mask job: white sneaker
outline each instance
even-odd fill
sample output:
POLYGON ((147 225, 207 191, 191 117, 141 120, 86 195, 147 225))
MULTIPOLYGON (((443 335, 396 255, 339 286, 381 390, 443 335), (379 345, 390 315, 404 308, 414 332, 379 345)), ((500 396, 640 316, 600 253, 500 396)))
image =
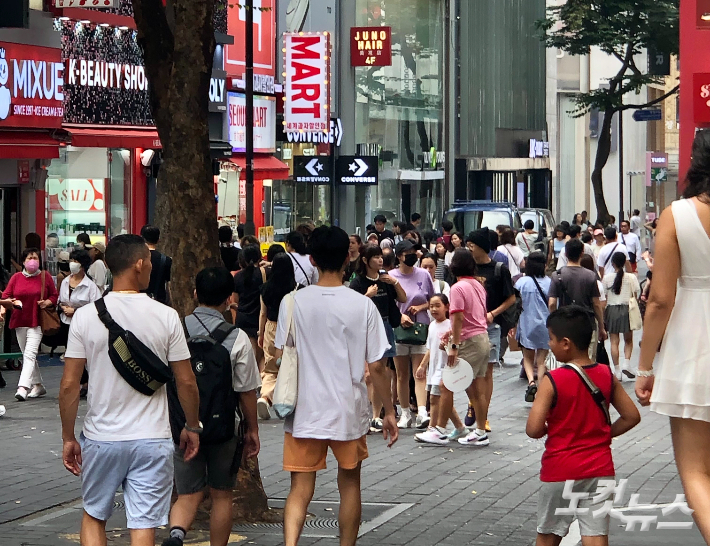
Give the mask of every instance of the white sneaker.
POLYGON ((44 396, 47 392, 45 388, 42 384, 35 384, 32 389, 27 396, 27 398, 38 398, 44 396))
POLYGON ((413 421, 410 410, 403 410, 402 414, 397 425, 399 429, 404 429, 412 427, 413 421))
POLYGON ((415 427, 420 430, 424 430, 427 429, 430 423, 430 417, 427 415, 417 414, 416 420, 415 423, 415 427))
POLYGON ((28 397, 29 389, 28 389, 24 387, 18 387, 18 389, 15 395, 15 398, 19 401, 25 401, 28 397))
POLYGON ((6 409, 4 405, 0 405, 0 417, 4 416, 6 412, 6 409))
POLYGON ((415 435, 415 440, 419 442, 437 445, 445 445, 449 443, 448 436, 442 435, 437 429, 429 427, 425 432, 419 433, 415 435))
POLYGON ((262 397, 257 400, 257 410, 258 418, 264 420, 270 420, 271 418, 270 409, 270 405, 267 399, 262 397))
POLYGON ((472 446, 489 446, 489 439, 487 434, 479 435, 475 430, 464 438, 460 438, 458 441, 461 445, 472 446))

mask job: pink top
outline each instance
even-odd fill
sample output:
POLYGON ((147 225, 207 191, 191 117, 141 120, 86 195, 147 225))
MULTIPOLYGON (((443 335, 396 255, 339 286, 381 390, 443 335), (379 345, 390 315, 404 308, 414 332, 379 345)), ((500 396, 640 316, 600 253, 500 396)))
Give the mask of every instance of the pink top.
POLYGON ((463 322, 460 341, 466 340, 483 333, 487 333, 486 306, 486 301, 487 295, 484 286, 478 281, 471 277, 461 277, 451 288, 449 297, 450 303, 450 307, 449 311, 452 316, 455 313, 463 313, 463 322))
MULTIPOLYGON (((21 271, 12 276, 5 290, 2 295, 3 299, 15 298, 22 302, 23 306, 22 309, 12 309, 9 327, 12 329, 23 327, 33 328, 39 326, 38 318, 39 312, 39 308, 38 304, 41 294, 41 283, 42 273, 32 277, 27 277, 21 271)), ((58 298, 58 293, 51 274, 44 272, 45 284, 44 298, 51 300, 56 305, 58 298)))

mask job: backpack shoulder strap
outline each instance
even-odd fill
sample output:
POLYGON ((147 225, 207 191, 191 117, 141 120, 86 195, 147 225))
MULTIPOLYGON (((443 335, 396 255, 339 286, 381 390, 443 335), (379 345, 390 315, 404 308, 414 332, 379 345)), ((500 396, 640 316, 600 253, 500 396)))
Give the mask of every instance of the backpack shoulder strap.
POLYGON ((224 321, 210 333, 210 337, 220 344, 224 342, 224 341, 233 331, 237 329, 237 326, 230 324, 224 321))
POLYGON ((609 411, 609 404, 604 395, 597 385, 591 380, 586 372, 582 368, 575 364, 570 363, 566 363, 562 366, 574 371, 578 376, 591 395, 597 405, 602 411, 604 413, 607 424, 611 426, 611 419, 609 411))

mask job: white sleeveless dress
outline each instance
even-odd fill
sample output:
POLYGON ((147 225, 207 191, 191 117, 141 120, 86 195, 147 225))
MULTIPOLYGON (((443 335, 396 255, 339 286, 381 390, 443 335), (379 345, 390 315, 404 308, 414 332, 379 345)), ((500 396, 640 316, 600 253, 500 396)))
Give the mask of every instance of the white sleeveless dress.
POLYGON ((667 326, 660 353, 657 358, 658 368, 651 399, 651 410, 664 415, 710 422, 710 241, 699 218, 693 200, 684 199, 671 203, 680 251, 681 270, 674 308, 667 326))

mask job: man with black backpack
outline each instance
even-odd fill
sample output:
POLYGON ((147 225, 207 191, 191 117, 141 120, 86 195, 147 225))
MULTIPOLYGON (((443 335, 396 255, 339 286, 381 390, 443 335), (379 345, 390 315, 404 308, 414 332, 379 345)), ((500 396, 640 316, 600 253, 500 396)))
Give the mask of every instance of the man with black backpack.
POLYGON ((163 546, 182 546, 185 536, 193 521, 205 487, 209 485, 212 504, 210 534, 211 546, 226 546, 231 532, 232 491, 243 455, 247 458, 256 457, 260 448, 256 404, 256 390, 260 385, 260 375, 250 340, 246 333, 225 321, 222 314, 228 307, 233 288, 233 278, 225 267, 203 269, 196 277, 196 294, 199 305, 192 315, 185 317, 192 366, 200 394, 200 419, 203 427, 198 454, 193 460, 185 461, 179 448, 179 433, 185 423, 176 388, 169 388, 170 421, 176 447, 174 460, 176 491, 179 496, 170 513, 170 536, 163 542, 163 546))

